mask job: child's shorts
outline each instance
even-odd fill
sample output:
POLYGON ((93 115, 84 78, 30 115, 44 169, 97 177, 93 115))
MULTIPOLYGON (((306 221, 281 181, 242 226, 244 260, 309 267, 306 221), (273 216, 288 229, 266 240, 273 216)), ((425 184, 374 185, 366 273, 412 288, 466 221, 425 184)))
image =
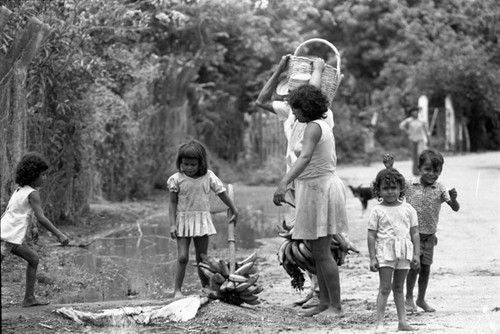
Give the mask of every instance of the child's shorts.
POLYGON ((1 254, 3 258, 13 251, 19 246, 18 244, 14 244, 9 242, 2 239, 1 242, 1 254))
POLYGON ((434 248, 437 244, 438 240, 435 234, 420 234, 420 258, 421 264, 426 265, 431 265, 433 262, 433 254, 434 248))
POLYGON ((379 268, 385 267, 389 267, 394 269, 397 270, 410 269, 410 261, 406 259, 398 259, 394 261, 379 261, 379 268))

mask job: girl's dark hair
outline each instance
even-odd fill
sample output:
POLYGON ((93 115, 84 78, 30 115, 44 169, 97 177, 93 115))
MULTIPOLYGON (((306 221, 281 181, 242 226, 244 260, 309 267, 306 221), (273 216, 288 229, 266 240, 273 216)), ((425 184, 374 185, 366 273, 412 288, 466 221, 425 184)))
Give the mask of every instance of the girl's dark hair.
POLYGON ((182 172, 181 168, 182 158, 191 159, 197 159, 199 163, 199 171, 198 175, 202 176, 206 174, 208 170, 207 154, 204 146, 199 141, 195 140, 191 140, 179 146, 176 162, 176 166, 178 171, 182 172))
POLYGON ((24 155, 19 163, 17 164, 15 172, 15 182, 20 186, 31 185, 41 174, 49 169, 49 165, 43 157, 37 153, 33 152, 29 152, 24 155))
POLYGON ((444 159, 440 152, 436 150, 432 149, 426 149, 419 155, 418 166, 419 169, 426 161, 430 161, 431 164, 434 169, 439 168, 437 167, 442 168, 442 167, 444 163, 444 159))
POLYGON ((400 172, 394 168, 387 168, 380 171, 377 175, 372 185, 372 191, 375 197, 379 200, 381 199, 380 192, 380 187, 383 180, 388 184, 395 183, 399 185, 400 189, 399 199, 401 200, 405 197, 406 184, 404 176, 400 172))
POLYGON ((309 121, 315 120, 317 119, 326 118, 326 113, 328 109, 328 100, 319 88, 308 84, 309 85, 304 85, 292 90, 289 96, 289 104, 292 108, 301 110, 305 118, 309 121))

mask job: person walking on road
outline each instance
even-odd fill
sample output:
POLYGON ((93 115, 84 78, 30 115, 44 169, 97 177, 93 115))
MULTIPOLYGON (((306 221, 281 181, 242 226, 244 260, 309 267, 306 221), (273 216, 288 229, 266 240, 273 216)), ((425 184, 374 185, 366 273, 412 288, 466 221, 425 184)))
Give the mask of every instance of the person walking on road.
POLYGON ((420 107, 415 107, 410 109, 410 116, 404 120, 399 124, 399 128, 407 133, 410 144, 410 150, 412 158, 412 172, 414 176, 419 176, 418 165, 418 158, 420 153, 425 149, 426 149, 429 142, 429 132, 428 127, 426 122, 420 120, 418 117, 420 111, 420 107))

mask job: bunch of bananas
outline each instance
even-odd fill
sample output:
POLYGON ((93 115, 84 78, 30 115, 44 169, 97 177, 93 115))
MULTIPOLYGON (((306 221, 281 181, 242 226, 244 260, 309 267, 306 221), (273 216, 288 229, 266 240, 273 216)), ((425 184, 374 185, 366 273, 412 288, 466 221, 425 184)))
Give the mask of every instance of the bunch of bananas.
MULTIPOLYGON (((285 239, 280 246, 277 253, 279 262, 292 279, 291 284, 296 290, 302 290, 304 281, 303 273, 299 270, 302 269, 316 275, 315 263, 311 250, 310 244, 308 240, 292 240, 294 226, 288 226, 284 220, 282 225, 277 225, 280 236, 285 239)), ((336 233, 333 238, 330 249, 337 264, 340 266, 345 263, 345 256, 351 252, 359 253, 359 251, 352 243, 344 233, 336 233)))
POLYGON ((258 275, 250 276, 256 272, 254 266, 257 256, 255 251, 245 259, 235 263, 235 269, 234 273, 230 273, 229 267, 229 263, 222 259, 217 259, 202 253, 202 261, 197 264, 202 274, 210 280, 210 289, 209 298, 218 299, 231 304, 238 305, 245 303, 251 305, 258 305, 260 302, 257 295, 263 291, 262 287, 256 284, 259 277, 258 275))

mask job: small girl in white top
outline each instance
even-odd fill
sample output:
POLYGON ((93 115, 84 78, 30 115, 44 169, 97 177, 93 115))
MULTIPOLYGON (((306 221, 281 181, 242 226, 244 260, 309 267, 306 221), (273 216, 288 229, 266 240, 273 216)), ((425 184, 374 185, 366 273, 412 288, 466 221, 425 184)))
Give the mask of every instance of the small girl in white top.
MULTIPOLYGON (((192 239, 194 243, 197 263, 202 261, 201 254, 206 254, 208 250, 209 236, 217 233, 212 222, 210 210, 210 192, 213 191, 229 208, 231 212, 230 222, 237 223, 238 212, 232 200, 227 194, 222 182, 208 167, 206 150, 202 144, 194 139, 180 146, 177 156, 176 164, 178 171, 168 179, 167 184, 170 194, 169 210, 170 232, 172 239, 177 240, 177 247, 178 253, 177 268, 174 286, 174 298, 183 297, 181 290, 189 257, 189 247, 192 239)), ((209 281, 198 269, 198 273, 203 287, 209 286, 209 281)))
POLYGON ((24 241, 27 229, 30 223, 32 212, 42 225, 55 235, 63 246, 67 245, 69 241, 68 237, 55 227, 49 219, 44 215, 38 190, 43 184, 46 179, 46 172, 49 167, 47 163, 42 157, 35 153, 27 153, 17 165, 15 173, 15 181, 19 187, 15 190, 10 199, 7 207, 1 218, 1 260, 10 253, 12 253, 26 260, 28 263, 26 274, 26 287, 24 300, 21 306, 25 307, 45 305, 49 302, 41 302, 36 299, 34 292, 39 257, 24 241))
POLYGON ((406 202, 402 202, 405 188, 405 179, 395 168, 386 168, 378 173, 373 184, 373 192, 380 202, 370 210, 368 229, 368 245, 370 260, 370 270, 379 272, 380 283, 377 301, 377 316, 376 333, 385 333, 384 324, 384 315, 388 297, 392 288, 398 317, 398 330, 405 331, 413 331, 412 327, 407 323, 403 290, 405 280, 411 264, 412 268, 418 268, 420 264, 420 245, 416 210, 406 202))

